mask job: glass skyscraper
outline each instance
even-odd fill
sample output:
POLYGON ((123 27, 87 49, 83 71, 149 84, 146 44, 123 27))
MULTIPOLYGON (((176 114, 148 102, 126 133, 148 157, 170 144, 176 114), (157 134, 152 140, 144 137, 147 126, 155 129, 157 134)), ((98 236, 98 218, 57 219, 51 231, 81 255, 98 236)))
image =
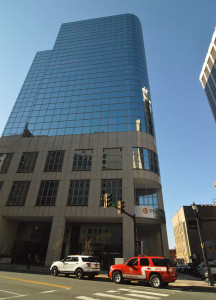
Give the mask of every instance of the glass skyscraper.
POLYGON ((103 132, 136 131, 138 119, 141 131, 154 135, 154 131, 150 101, 143 101, 142 87, 145 87, 149 92, 149 84, 143 42, 142 29, 137 16, 124 14, 124 15, 116 16, 63 24, 60 30, 56 41, 53 50, 38 52, 33 62, 9 119, 2 136, 17 135, 23 134, 26 124, 33 135, 56 135, 79 134, 103 132))
POLYGON ((216 122, 216 28, 215 28, 209 48, 200 75, 200 81, 205 92, 210 106, 215 120, 216 122))
POLYGON ((139 253, 158 255, 168 255, 168 247, 161 185, 150 92, 141 24, 138 18, 131 14, 119 15, 62 24, 54 46, 52 50, 38 52, 31 66, 0 140, 0 245, 10 253, 17 256, 17 261, 23 262, 27 251, 39 258, 40 262, 47 265, 54 260, 69 254, 82 252, 88 240, 94 245, 95 254, 100 257, 104 266, 108 265, 113 257, 121 257, 128 258, 134 254, 134 234, 133 221, 125 215, 117 215, 114 207, 103 209, 102 192, 111 193, 116 205, 119 200, 125 201, 126 211, 137 216, 137 238, 142 241, 139 253))

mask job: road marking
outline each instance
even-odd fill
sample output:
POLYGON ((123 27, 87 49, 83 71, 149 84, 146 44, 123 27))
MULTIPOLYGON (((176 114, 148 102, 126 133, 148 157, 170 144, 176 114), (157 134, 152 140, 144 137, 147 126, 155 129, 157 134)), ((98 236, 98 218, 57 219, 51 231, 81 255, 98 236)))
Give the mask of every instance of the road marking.
POLYGON ((43 294, 48 293, 52 293, 58 291, 56 290, 52 290, 48 291, 44 291, 39 293, 45 293, 43 294))
MULTIPOLYGON (((130 300, 140 300, 135 298, 130 298, 122 296, 112 295, 101 293, 95 293, 94 295, 103 297, 107 297, 115 299, 130 300)), ((158 297, 157 299, 159 299, 158 297)))
POLYGON ((66 289, 70 289, 72 288, 67 286, 63 286, 52 284, 46 283, 33 281, 22 279, 14 278, 12 277, 0 276, 0 278, 2 278, 14 280, 25 282, 27 282, 37 284, 45 285, 49 286, 53 286, 66 289))
POLYGON ((131 289, 127 289, 121 288, 117 290, 128 292, 138 293, 143 294, 147 294, 152 295, 165 297, 169 296, 169 294, 159 293, 144 291, 139 291, 131 289))
POLYGON ((27 295, 22 295, 18 296, 12 296, 1 298, 0 299, 0 300, 7 299, 12 299, 22 297, 29 296, 27 295))
POLYGON ((12 299, 20 297, 25 297, 27 295, 23 295, 19 296, 14 296, 8 297, 0 298, 0 300, 7 299, 12 299))
POLYGON ((17 293, 16 293, 3 290, 0 290, 0 292, 8 293, 13 294, 20 296, 25 296, 17 293))
POLYGON ((141 298, 150 299, 156 299, 157 300, 161 298, 154 296, 152 296, 144 295, 132 293, 128 294, 125 295, 130 296, 141 298))
MULTIPOLYGON (((175 289, 175 287, 170 286, 169 288, 163 289, 164 288, 161 289, 157 288, 157 291, 162 291, 177 292, 182 292, 182 290, 180 289, 175 289)), ((144 288, 150 290, 152 290, 152 287, 142 286, 138 285, 140 286, 133 286, 140 289, 142 288, 143 289, 144 288)))
MULTIPOLYGON (((75 297, 75 298, 83 300, 98 300, 96 298, 92 298, 87 296, 79 296, 75 297)), ((131 300, 131 299, 130 298, 130 300, 131 300)))
POLYGON ((27 295, 23 295, 16 293, 3 290, 0 290, 0 292, 11 294, 15 295, 14 296, 4 297, 2 298, 1 296, 0 300, 7 299, 11 299, 15 298, 29 296, 27 295))

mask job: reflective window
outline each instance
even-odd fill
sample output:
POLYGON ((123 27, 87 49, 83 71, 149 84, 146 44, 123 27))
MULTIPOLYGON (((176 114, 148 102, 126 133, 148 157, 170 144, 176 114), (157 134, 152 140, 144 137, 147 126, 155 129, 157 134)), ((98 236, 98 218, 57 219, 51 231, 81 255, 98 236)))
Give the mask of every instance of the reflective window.
POLYGON ((148 149, 145 149, 140 147, 138 148, 133 148, 133 168, 136 169, 142 169, 151 171, 157 173, 158 175, 160 174, 158 161, 158 157, 156 153, 148 149))
POLYGON ((144 189, 136 189, 135 192, 135 205, 145 206, 156 207, 157 209, 158 205, 158 197, 157 190, 155 189, 151 189, 148 188, 144 189))
POLYGON ((14 181, 12 185, 8 199, 6 205, 11 206, 21 206, 25 204, 25 202, 29 188, 30 184, 30 181, 14 181))
POLYGON ((111 169, 122 169, 122 148, 114 148, 110 149, 103 149, 103 154, 102 169, 106 170, 111 169))
POLYGON ((61 151, 63 150, 59 151, 49 151, 47 157, 45 166, 44 171, 45 172, 58 172, 62 171, 63 162, 64 158, 65 151, 61 151))
POLYGON ((91 149, 89 150, 75 150, 73 164, 73 166, 72 170, 74 171, 87 170, 91 170, 92 162, 92 158, 93 150, 91 149))
POLYGON ((7 173, 9 166, 13 156, 13 153, 0 153, 0 173, 7 173))
POLYGON ((150 91, 148 95, 148 102, 144 101, 142 93, 143 86, 149 91, 149 84, 141 24, 136 16, 129 14, 122 15, 62 24, 54 46, 52 50, 38 52, 32 64, 3 133, 3 136, 14 135, 34 136, 41 135, 55 136, 54 135, 80 134, 100 132, 142 131, 154 135, 150 91))
MULTIPOLYGON (((112 198, 113 202, 117 203, 118 200, 122 200, 122 179, 105 179, 101 180, 101 194, 108 193, 108 194, 112 194, 112 198)), ((100 200, 100 205, 104 205, 103 200, 100 200)))
POLYGON ((89 192, 90 180, 71 180, 70 183, 67 206, 68 205, 75 206, 84 206, 88 205, 88 198, 89 192))
POLYGON ((41 181, 41 182, 37 199, 36 204, 36 206, 51 206, 55 205, 58 189, 59 183, 60 182, 56 180, 53 180, 49 181, 41 181))
POLYGON ((33 172, 35 167, 36 161, 38 156, 38 152, 24 152, 22 155, 18 168, 17 173, 20 173, 33 172))
MULTIPOLYGON (((115 249, 119 249, 119 246, 122 247, 122 228, 121 224, 115 224, 106 222, 102 223, 98 223, 82 223, 80 227, 80 233, 79 242, 82 244, 86 244, 86 241, 92 241, 92 243, 97 244, 104 247, 106 249, 113 247, 111 251, 113 252, 117 250, 113 250, 115 249)), ((93 257, 92 256, 92 261, 93 263, 96 258, 97 261, 97 258, 93 257)))

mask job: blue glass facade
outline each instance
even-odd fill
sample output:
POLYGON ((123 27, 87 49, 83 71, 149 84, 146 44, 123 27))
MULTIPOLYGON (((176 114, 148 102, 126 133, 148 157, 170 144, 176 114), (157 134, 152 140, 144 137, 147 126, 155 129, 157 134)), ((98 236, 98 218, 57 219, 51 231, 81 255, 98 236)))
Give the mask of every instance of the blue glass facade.
POLYGON ((210 73, 208 78, 207 83, 204 89, 208 99, 212 112, 214 116, 216 122, 216 60, 215 62, 210 73))
POLYGON ((5 128, 2 136, 22 135, 26 128, 33 135, 57 135, 80 134, 99 132, 134 131, 141 131, 146 132, 154 136, 154 131, 148 78, 141 24, 138 18, 131 14, 124 14, 115 16, 62 24, 54 46, 53 50, 38 52, 30 69, 5 128), (148 91, 149 101, 144 101, 143 94, 143 87, 148 91))

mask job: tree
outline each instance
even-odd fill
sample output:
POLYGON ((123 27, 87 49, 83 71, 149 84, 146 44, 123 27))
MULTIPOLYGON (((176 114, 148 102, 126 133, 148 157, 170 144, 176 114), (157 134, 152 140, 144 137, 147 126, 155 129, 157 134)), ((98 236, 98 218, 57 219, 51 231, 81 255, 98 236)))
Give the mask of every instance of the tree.
POLYGON ((95 248, 92 243, 92 240, 91 239, 86 241, 82 244, 82 254, 85 255, 93 255, 94 253, 95 248))

